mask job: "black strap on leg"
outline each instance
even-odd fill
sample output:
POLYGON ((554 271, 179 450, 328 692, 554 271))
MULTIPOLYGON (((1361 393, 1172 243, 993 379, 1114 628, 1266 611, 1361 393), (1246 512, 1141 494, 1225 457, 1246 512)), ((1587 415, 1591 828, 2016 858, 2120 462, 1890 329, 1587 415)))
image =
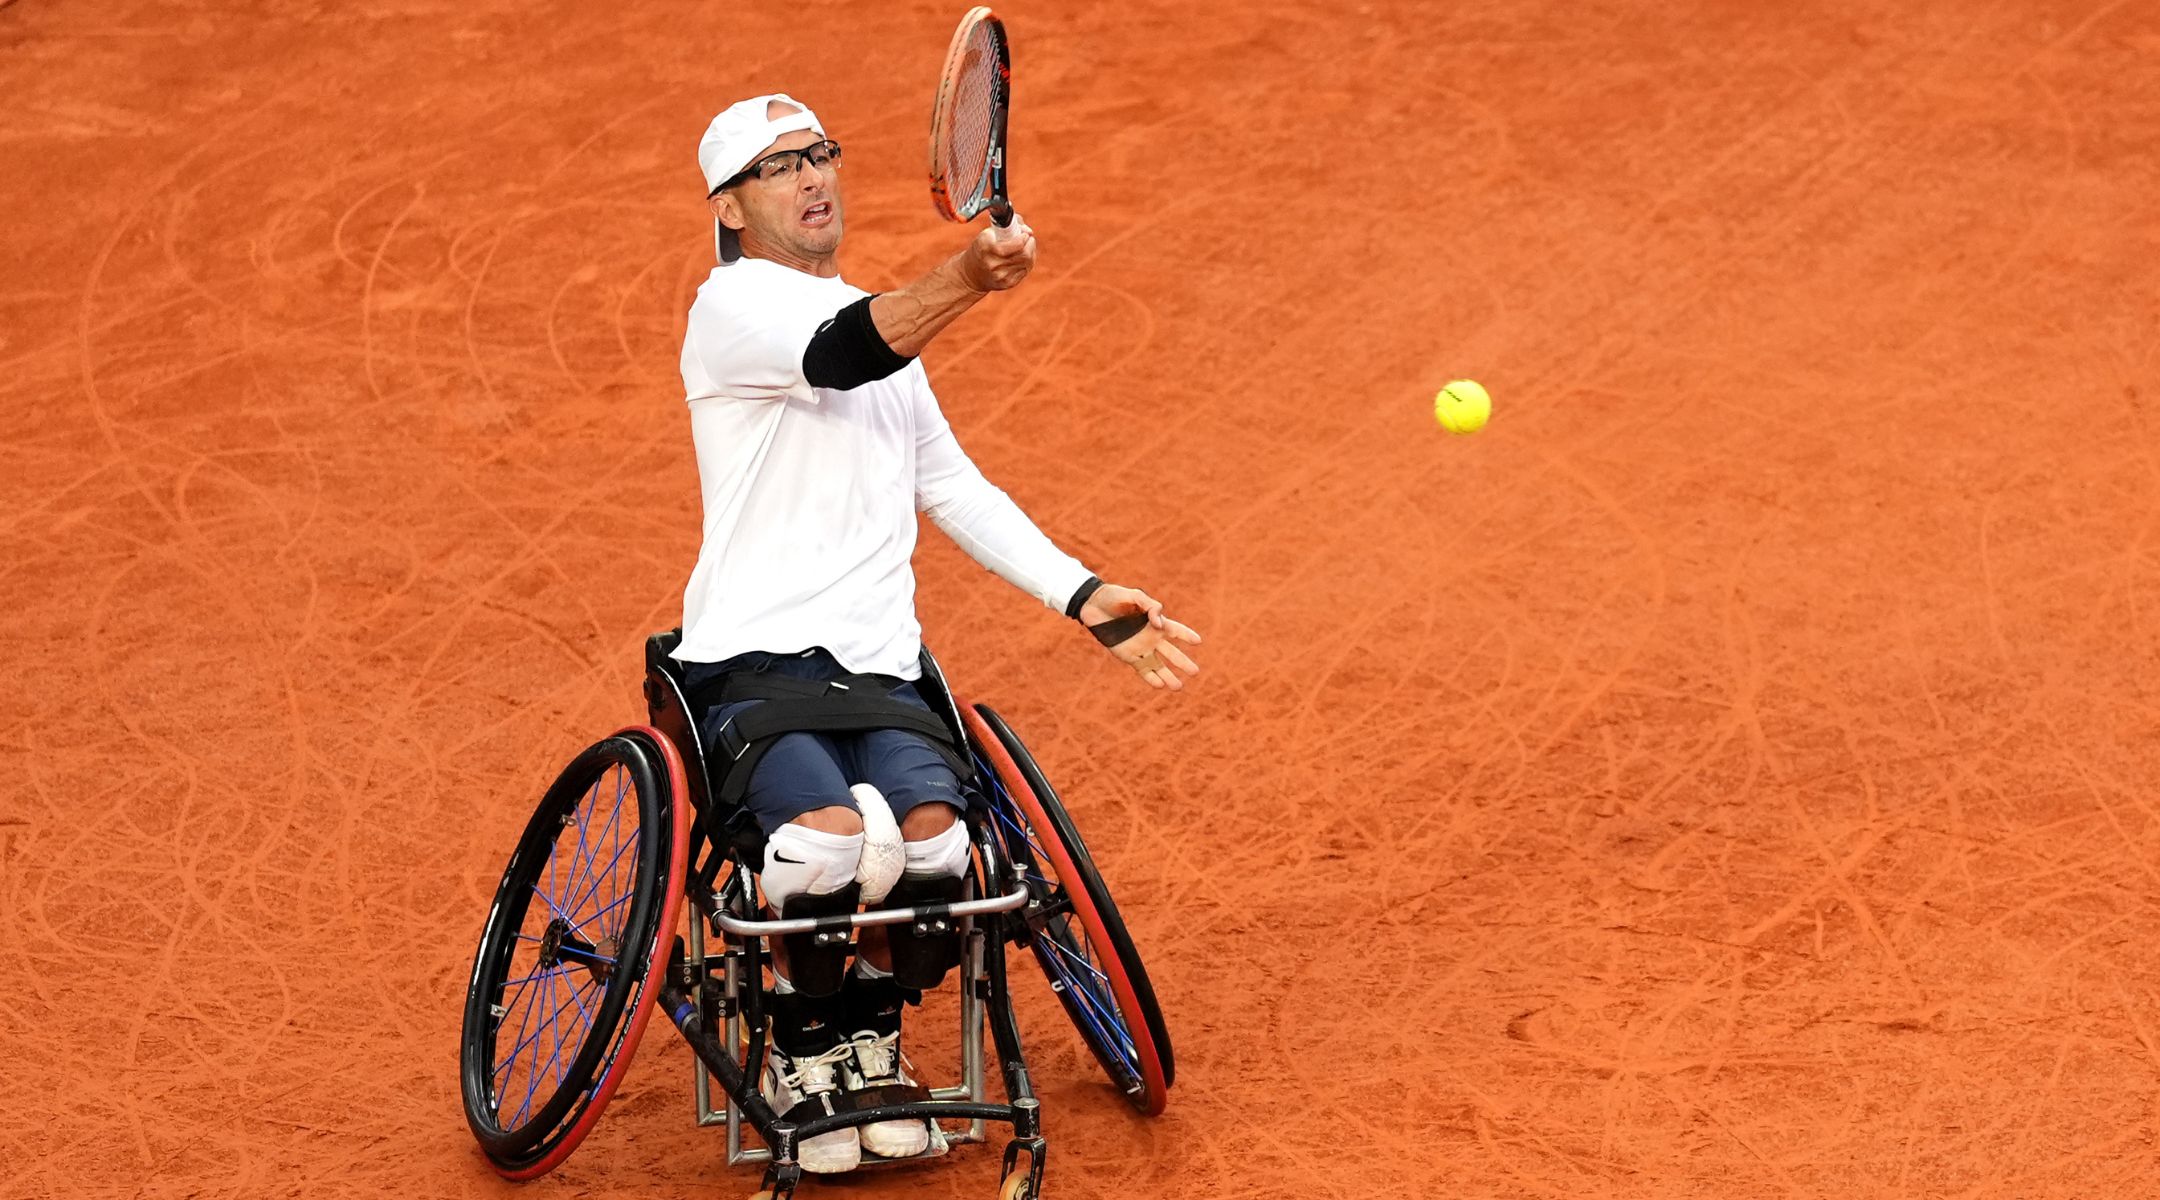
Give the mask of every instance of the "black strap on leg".
POLYGON ((903 987, 897 980, 888 976, 868 980, 858 973, 849 975, 842 994, 843 1014, 848 1033, 866 1031, 881 1035, 896 1035, 901 1032, 903 1007, 907 1004, 921 1005, 920 991, 903 987))
POLYGON ((781 919, 817 918, 821 925, 813 932, 781 935, 787 958, 788 978, 798 992, 816 999, 838 994, 845 980, 851 949, 852 917, 860 903, 860 884, 852 882, 836 891, 820 895, 799 894, 788 899, 781 909, 781 919))
POLYGON ((773 994, 770 999, 772 1046, 791 1058, 807 1058, 829 1051, 847 1036, 841 1001, 837 998, 808 995, 799 989, 792 992, 773 994))
POLYGON ((959 919, 951 915, 949 908, 963 898, 965 881, 961 877, 904 875, 884 902, 887 908, 915 908, 917 917, 908 924, 888 927, 893 979, 902 988, 926 990, 935 989, 959 962, 962 949, 959 919))

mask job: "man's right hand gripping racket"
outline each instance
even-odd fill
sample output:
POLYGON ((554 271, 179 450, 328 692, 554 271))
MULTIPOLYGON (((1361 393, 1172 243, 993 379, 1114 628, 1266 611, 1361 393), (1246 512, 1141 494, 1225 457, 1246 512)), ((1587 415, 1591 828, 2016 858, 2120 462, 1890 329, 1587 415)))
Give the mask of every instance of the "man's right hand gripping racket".
POLYGON ((986 6, 977 6, 963 17, 950 44, 934 103, 930 140, 929 176, 933 205, 944 219, 965 223, 987 210, 1001 229, 1013 223, 1006 166, 1007 120, 1011 91, 1010 47, 1002 21, 986 6))

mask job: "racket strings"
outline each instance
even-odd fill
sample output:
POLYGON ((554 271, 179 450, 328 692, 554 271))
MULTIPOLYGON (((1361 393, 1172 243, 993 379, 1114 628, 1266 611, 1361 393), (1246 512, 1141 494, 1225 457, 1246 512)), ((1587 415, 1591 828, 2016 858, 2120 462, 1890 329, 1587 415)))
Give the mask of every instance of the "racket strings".
POLYGON ((988 182, 998 55, 987 24, 979 24, 969 34, 966 49, 954 74, 942 166, 948 189, 958 209, 964 210, 984 197, 988 182))

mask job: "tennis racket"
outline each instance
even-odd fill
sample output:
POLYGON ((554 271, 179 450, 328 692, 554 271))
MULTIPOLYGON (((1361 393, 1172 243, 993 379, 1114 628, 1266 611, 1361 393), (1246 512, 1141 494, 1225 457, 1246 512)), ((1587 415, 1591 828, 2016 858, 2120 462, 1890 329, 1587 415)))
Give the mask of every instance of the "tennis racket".
POLYGON ((1012 224, 1006 157, 1007 120, 1011 91, 1011 65, 1008 39, 1002 21, 986 6, 977 6, 962 18, 948 50, 934 103, 930 139, 929 177, 933 205, 944 219, 965 223, 986 210, 1001 229, 1012 224))

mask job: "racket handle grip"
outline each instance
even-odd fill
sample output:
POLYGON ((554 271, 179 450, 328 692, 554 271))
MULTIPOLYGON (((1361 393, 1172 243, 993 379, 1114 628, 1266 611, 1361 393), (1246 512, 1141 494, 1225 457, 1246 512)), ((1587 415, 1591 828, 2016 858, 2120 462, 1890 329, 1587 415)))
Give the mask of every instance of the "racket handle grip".
POLYGON ((1014 212, 1010 205, 1005 203, 993 204, 989 210, 991 216, 994 223, 1001 228, 1007 228, 1012 225, 1014 218, 1014 212))

